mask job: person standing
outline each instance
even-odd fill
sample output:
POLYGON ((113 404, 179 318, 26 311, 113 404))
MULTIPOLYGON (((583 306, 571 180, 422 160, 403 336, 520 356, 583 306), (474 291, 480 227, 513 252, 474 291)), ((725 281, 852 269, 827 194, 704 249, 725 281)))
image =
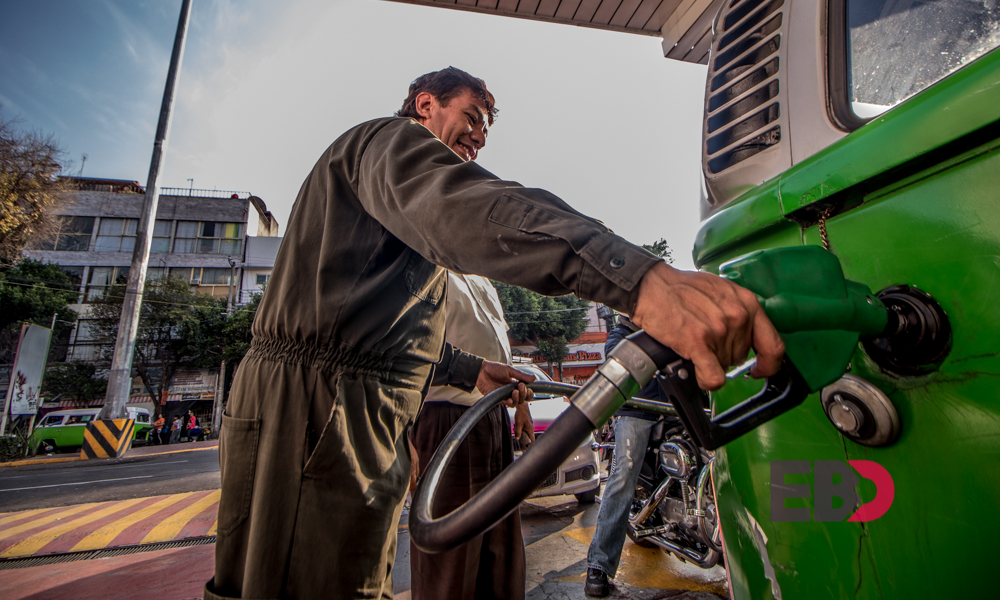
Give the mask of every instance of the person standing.
POLYGON ((169 443, 174 444, 179 443, 182 426, 182 422, 180 416, 174 416, 172 423, 170 427, 170 434, 169 443))
MULTIPOLYGON (((615 436, 615 451, 611 470, 602 495, 596 529, 588 550, 587 562, 588 568, 585 584, 585 595, 595 597, 607 597, 610 592, 609 578, 615 578, 626 534, 628 516, 652 429, 659 417, 640 410, 623 407, 616 412, 617 419, 614 426, 615 436)), ((605 357, 623 340, 640 329, 624 315, 618 315, 618 325, 609 333, 605 346, 605 357)), ((670 401, 654 377, 635 397, 666 403, 670 401)))
POLYGON ((165 426, 165 420, 162 413, 158 413, 156 419, 153 424, 153 432, 152 437, 155 445, 160 445, 164 443, 163 438, 163 434, 165 426))
MULTIPOLYGON (((523 600, 525 593, 525 557, 519 508, 489 530, 451 551, 430 555, 410 545, 411 591, 413 600, 457 600, 472 599, 523 600)), ((513 461, 513 447, 508 413, 503 404, 497 404, 479 421, 459 447, 443 475, 431 514, 439 517, 454 510, 480 491, 513 461)), ((448 272, 446 342, 492 361, 511 364, 512 358, 502 307, 495 288, 487 278, 448 272)), ((431 388, 410 432, 410 439, 417 452, 413 459, 421 475, 445 436, 470 407, 483 396, 478 391, 466 392, 453 387, 437 386, 431 388)), ((533 425, 527 402, 515 406, 515 437, 524 432, 534 441, 533 425)), ((529 390, 525 400, 532 398, 529 390)))
MULTIPOLYGON (((344 133, 321 156, 299 191, 268 286, 253 322, 253 341, 237 372, 222 425, 219 456, 222 481, 214 578, 205 585, 204 598, 391 598, 397 526, 409 480, 410 462, 407 435, 429 385, 437 383, 485 393, 511 382, 531 382, 534 377, 459 350, 444 341, 446 270, 478 274, 548 295, 573 294, 629 314, 655 339, 694 361, 698 383, 707 389, 722 387, 726 367, 744 360, 752 345, 757 351, 756 376, 777 372, 784 347, 753 293, 709 274, 678 271, 547 192, 500 179, 475 163, 497 113, 494 98, 481 80, 451 67, 415 79, 397 116, 370 120, 344 133)), ((555 153, 559 144, 540 131, 536 143, 555 153)))

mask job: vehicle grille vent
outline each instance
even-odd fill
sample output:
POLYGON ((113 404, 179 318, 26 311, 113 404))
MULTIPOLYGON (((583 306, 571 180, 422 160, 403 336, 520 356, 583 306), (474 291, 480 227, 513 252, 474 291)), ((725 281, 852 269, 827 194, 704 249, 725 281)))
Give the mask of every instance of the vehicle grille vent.
POLYGON ((717 35, 710 65, 708 108, 705 127, 707 166, 710 173, 718 173, 780 142, 782 129, 776 123, 780 116, 778 71, 779 67, 783 0, 733 0, 720 16, 721 32, 717 35))

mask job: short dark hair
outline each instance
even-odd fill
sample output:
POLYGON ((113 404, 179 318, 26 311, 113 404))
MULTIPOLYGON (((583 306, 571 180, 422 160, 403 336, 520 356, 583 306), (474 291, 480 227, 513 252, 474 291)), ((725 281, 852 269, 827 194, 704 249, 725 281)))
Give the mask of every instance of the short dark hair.
POLYGON ((484 81, 471 75, 463 70, 448 66, 448 68, 425 74, 419 77, 410 84, 407 98, 395 116, 419 119, 420 116, 416 109, 416 96, 423 92, 427 92, 434 96, 442 105, 446 105, 466 89, 470 90, 482 100, 485 107, 488 123, 491 127, 497 117, 498 110, 495 105, 495 98, 488 90, 484 81))

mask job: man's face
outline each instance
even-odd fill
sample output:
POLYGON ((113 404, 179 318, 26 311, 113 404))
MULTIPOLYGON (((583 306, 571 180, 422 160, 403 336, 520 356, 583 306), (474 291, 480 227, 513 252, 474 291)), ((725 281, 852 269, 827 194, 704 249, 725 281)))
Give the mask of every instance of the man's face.
POLYGON ((439 103, 436 97, 426 92, 419 93, 416 99, 416 110, 421 117, 419 121, 437 137, 466 161, 475 160, 479 150, 485 146, 488 129, 485 113, 486 107, 480 98, 469 89, 465 89, 462 93, 452 99, 444 106, 439 103))

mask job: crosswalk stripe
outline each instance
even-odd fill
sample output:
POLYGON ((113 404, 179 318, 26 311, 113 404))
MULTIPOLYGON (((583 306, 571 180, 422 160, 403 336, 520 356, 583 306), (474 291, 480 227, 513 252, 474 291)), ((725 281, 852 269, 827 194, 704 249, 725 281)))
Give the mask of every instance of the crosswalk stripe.
POLYGON ((142 539, 141 544, 173 540, 177 535, 190 520, 211 506, 218 502, 221 495, 221 490, 216 490, 160 522, 142 539))
POLYGON ((12 513, 0 514, 0 525, 25 519, 40 513, 53 510, 52 508, 43 508, 41 509, 36 509, 12 513))
POLYGON ((206 535, 210 536, 214 536, 217 535, 218 522, 217 518, 209 530, 206 535))
POLYGON ((145 498, 139 498, 116 503, 53 528, 48 529, 31 536, 9 548, 1 554, 0 558, 7 558, 25 556, 29 556, 40 550, 46 545, 65 533, 69 532, 82 526, 128 508, 145 500, 145 498))
POLYGON ((0 540, 4 539, 35 528, 89 509, 97 505, 96 503, 85 504, 69 507, 65 510, 53 513, 39 519, 33 520, 0 532, 0 540))
POLYGON ((90 533, 70 550, 71 552, 104 548, 127 528, 192 495, 195 492, 190 492, 166 497, 159 501, 90 533))

